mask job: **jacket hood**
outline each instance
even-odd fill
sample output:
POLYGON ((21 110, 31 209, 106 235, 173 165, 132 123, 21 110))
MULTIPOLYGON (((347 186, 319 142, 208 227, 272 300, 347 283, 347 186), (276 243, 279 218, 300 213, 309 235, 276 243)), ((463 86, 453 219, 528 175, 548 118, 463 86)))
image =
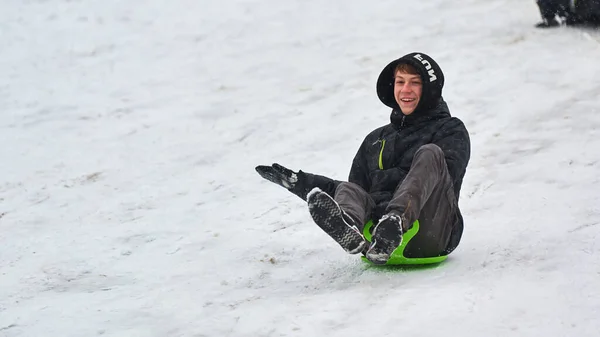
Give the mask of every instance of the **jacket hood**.
POLYGON ((395 110, 402 111, 394 98, 394 79, 396 67, 400 64, 408 64, 415 68, 421 77, 423 84, 422 94, 419 102, 413 114, 428 110, 436 107, 441 96, 444 83, 444 76, 442 71, 438 64, 430 57, 423 53, 413 52, 391 62, 383 69, 378 78, 376 87, 378 96, 382 103, 395 110))

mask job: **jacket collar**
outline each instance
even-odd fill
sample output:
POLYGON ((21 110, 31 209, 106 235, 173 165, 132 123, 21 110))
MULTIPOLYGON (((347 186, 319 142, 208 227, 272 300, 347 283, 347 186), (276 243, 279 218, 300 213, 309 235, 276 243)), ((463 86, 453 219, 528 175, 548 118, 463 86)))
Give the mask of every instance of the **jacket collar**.
POLYGON ((440 98, 436 106, 433 108, 423 111, 419 111, 409 115, 405 115, 398 109, 393 109, 390 118, 391 123, 400 128, 406 127, 418 124, 427 121, 435 120, 451 116, 447 105, 443 98, 440 98))

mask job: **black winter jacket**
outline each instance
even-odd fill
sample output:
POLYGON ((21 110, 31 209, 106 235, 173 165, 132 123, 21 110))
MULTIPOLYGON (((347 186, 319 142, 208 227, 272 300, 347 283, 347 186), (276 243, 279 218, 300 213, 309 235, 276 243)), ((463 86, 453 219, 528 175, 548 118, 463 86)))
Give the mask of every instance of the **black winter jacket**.
MULTIPOLYGON (((463 179, 470 156, 470 141, 468 132, 461 120, 451 116, 447 105, 441 97, 434 108, 406 116, 397 110, 393 110, 390 118, 391 123, 376 129, 367 135, 360 147, 353 161, 348 181, 359 185, 369 193, 375 202, 376 206, 371 217, 375 222, 381 217, 395 190, 405 177, 410 168, 415 153, 423 145, 432 143, 440 147, 444 153, 449 172, 452 178, 455 196, 458 200, 463 179)), ((292 191, 305 200, 307 194, 312 188, 317 187, 333 196, 339 182, 330 178, 299 171, 299 178, 303 181, 301 190, 292 191)), ((462 217, 459 212, 455 225, 459 239, 463 226, 462 217)))
POLYGON ((367 135, 354 158, 349 177, 349 181, 357 184, 367 191, 377 204, 373 217, 378 219, 390 200, 397 186, 402 182, 410 168, 415 153, 421 146, 432 143, 439 146, 444 153, 449 172, 452 178, 455 195, 458 200, 463 179, 470 156, 470 141, 468 133, 463 123, 457 118, 451 117, 446 103, 441 99, 435 108, 415 114, 406 116, 396 110, 392 111, 391 119, 392 123, 379 128, 367 135))

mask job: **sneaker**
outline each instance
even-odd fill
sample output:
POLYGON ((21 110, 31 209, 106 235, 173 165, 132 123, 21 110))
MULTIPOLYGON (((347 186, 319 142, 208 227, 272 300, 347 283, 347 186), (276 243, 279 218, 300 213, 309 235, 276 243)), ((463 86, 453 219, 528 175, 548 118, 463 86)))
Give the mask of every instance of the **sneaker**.
POLYGON ((401 216, 393 213, 388 213, 381 218, 374 230, 372 237, 372 242, 365 255, 368 260, 375 264, 385 264, 389 259, 394 250, 400 246, 402 242, 402 235, 403 233, 401 216))
POLYGON ((307 199, 310 213, 315 223, 331 237, 347 252, 351 254, 361 253, 366 246, 367 242, 354 222, 340 207, 337 202, 326 193, 317 188, 308 193, 307 199))
POLYGON ((560 26, 560 22, 554 18, 553 19, 545 20, 535 25, 536 28, 549 28, 556 27, 560 26))

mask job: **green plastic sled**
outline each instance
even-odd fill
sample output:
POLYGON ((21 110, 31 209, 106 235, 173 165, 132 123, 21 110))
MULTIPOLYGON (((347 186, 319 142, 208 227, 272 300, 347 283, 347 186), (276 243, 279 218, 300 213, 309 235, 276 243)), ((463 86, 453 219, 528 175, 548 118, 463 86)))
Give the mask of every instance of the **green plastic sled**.
MULTIPOLYGON (((408 258, 404 256, 404 251, 407 245, 418 232, 420 227, 417 219, 413 224, 412 228, 403 234, 403 240, 400 246, 394 250, 390 258, 386 263, 386 265, 424 265, 440 263, 447 259, 448 255, 420 258, 408 258)), ((374 223, 370 220, 365 226, 363 232, 364 237, 370 242, 371 242, 372 235, 370 230, 374 223)), ((362 260, 370 263, 370 262, 363 255, 362 260)))

